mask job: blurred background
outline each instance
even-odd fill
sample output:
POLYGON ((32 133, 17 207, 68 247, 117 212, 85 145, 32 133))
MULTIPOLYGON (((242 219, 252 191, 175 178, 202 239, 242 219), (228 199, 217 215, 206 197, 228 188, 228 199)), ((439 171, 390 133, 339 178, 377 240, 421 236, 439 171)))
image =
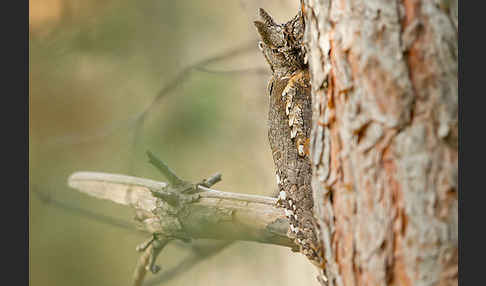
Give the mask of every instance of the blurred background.
MULTIPOLYGON (((226 191, 254 194, 271 195, 276 187, 272 160, 266 132, 268 104, 265 89, 271 73, 257 47, 258 40, 253 24, 259 7, 265 8, 281 23, 296 15, 299 0, 279 1, 208 1, 46 0, 30 0, 29 147, 30 211, 29 215, 30 285, 128 285, 138 256, 134 247, 148 236, 130 228, 134 210, 86 196, 66 186, 67 177, 74 171, 94 171, 118 173, 165 180, 148 162, 144 151, 151 150, 183 178, 196 182, 220 171, 224 180, 214 188, 226 191), (112 217, 128 223, 128 227, 119 227, 98 216, 89 216, 85 211, 112 217)), ((162 269, 158 276, 148 275, 147 281, 154 285, 294 285, 317 285, 315 268, 302 256, 282 247, 246 242, 236 242, 224 247, 213 241, 197 241, 192 244, 171 243, 157 260, 162 269), (207 251, 207 247, 220 250, 216 252, 207 251)))

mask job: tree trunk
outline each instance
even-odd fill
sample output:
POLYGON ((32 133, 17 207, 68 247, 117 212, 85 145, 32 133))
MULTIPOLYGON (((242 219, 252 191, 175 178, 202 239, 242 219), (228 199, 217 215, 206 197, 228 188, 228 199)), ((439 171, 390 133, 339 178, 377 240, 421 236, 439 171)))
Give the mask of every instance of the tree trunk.
POLYGON ((396 1, 375 0, 359 1, 354 0, 327 1, 306 0, 304 8, 306 23, 305 39, 312 83, 313 121, 311 140, 312 182, 314 201, 314 212, 319 225, 319 238, 326 252, 328 285, 458 285, 458 124, 457 1, 432 1, 418 0, 396 1))

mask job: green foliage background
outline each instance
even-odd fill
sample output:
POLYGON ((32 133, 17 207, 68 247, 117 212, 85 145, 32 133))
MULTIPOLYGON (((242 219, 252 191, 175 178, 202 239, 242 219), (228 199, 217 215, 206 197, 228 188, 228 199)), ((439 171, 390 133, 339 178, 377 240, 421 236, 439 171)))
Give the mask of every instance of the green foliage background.
MULTIPOLYGON (((41 202, 32 191, 42 192, 66 204, 128 221, 134 216, 132 210, 104 201, 98 201, 66 187, 66 179, 72 172, 81 170, 121 173, 163 180, 154 168, 148 164, 144 152, 149 149, 162 158, 183 178, 196 181, 219 171, 223 173, 223 181, 215 187, 226 191, 270 195, 275 189, 272 160, 266 137, 267 100, 265 93, 269 72, 257 48, 257 39, 252 23, 260 5, 272 12, 278 20, 285 21, 295 14, 299 1, 265 1, 262 5, 256 1, 106 1, 31 0, 30 30, 29 151, 30 208, 29 215, 30 285, 128 285, 138 254, 134 248, 145 236, 133 230, 121 229, 41 202), (255 45, 245 53, 211 64, 208 68, 215 70, 240 70, 260 68, 260 72, 232 73, 211 73, 194 70, 157 104, 151 107, 138 134, 134 119, 145 110, 163 87, 168 85, 186 66, 250 43, 255 45)), ((212 258, 206 260, 163 285, 312 285, 316 285, 314 268, 301 256, 283 248, 239 241, 212 258)), ((164 271, 176 265, 190 254, 190 245, 171 244, 158 260, 164 271)), ((211 241, 202 241, 195 244, 207 244, 211 241)))

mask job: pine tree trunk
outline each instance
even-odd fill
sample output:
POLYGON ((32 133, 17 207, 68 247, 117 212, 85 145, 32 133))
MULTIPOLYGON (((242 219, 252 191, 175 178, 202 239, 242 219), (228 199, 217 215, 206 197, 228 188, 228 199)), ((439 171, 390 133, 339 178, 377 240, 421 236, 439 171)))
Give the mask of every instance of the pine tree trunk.
POLYGON ((396 1, 374 0, 358 1, 354 0, 326 1, 305 0, 306 31, 305 38, 312 82, 313 120, 311 143, 311 158, 313 170, 314 212, 319 224, 319 238, 326 251, 328 285, 458 285, 458 122, 457 1, 432 1, 418 0, 396 1))

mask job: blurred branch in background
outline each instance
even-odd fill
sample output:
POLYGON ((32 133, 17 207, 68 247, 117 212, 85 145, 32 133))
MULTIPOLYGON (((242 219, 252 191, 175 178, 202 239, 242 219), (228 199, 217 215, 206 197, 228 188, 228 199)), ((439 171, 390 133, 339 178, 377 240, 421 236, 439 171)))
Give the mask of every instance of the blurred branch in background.
POLYGON ((143 127, 144 120, 151 110, 157 106, 165 96, 169 94, 173 91, 181 84, 188 79, 192 71, 197 71, 211 73, 236 75, 247 74, 269 74, 266 70, 261 68, 221 71, 217 71, 205 68, 208 65, 220 61, 229 59, 255 49, 255 44, 253 41, 241 46, 233 48, 227 51, 222 52, 212 57, 206 58, 184 68, 165 86, 160 89, 151 103, 146 106, 141 112, 124 121, 105 126, 93 131, 91 135, 70 134, 51 138, 43 144, 52 145, 81 144, 102 139, 116 133, 118 131, 126 131, 135 128, 135 145, 137 144, 141 134, 138 130, 143 127))
POLYGON ((135 231, 141 234, 145 234, 147 233, 134 227, 133 223, 108 216, 98 213, 90 211, 56 199, 51 196, 48 192, 42 191, 36 186, 32 187, 31 185, 30 190, 35 196, 40 201, 45 205, 60 209, 64 211, 94 220, 105 224, 111 226, 131 231, 135 231))
POLYGON ((167 282, 181 274, 182 274, 190 270, 199 263, 217 254, 225 249, 234 243, 233 241, 215 241, 213 245, 204 247, 198 251, 192 251, 192 253, 176 266, 147 281, 144 285, 147 286, 151 286, 160 285, 167 282))

